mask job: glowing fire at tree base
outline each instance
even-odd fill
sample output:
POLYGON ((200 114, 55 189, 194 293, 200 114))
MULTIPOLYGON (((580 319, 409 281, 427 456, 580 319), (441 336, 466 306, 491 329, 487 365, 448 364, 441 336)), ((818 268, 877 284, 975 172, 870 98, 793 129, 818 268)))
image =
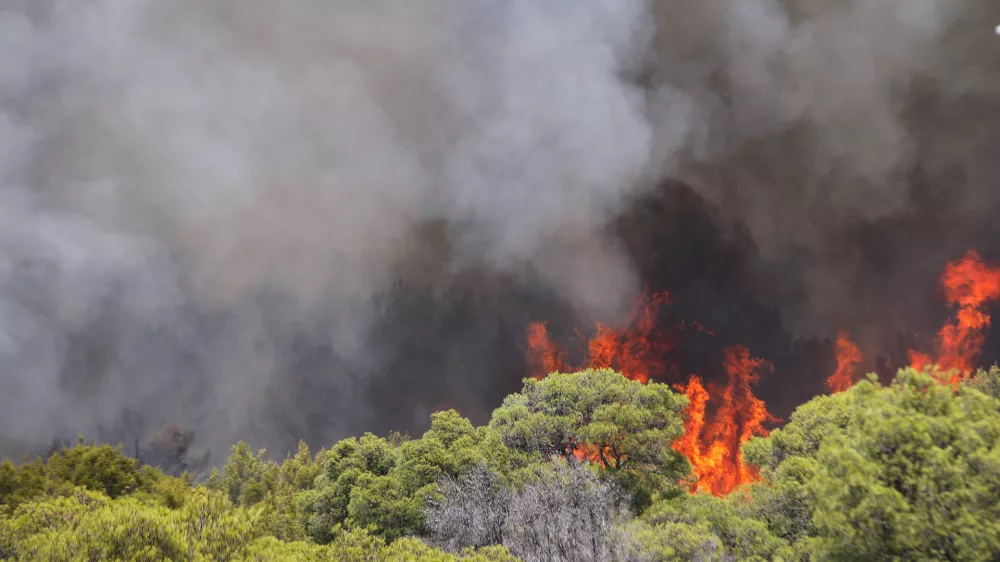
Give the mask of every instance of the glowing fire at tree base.
MULTIPOLYGON (((688 385, 676 387, 689 398, 689 405, 686 411, 685 433, 673 446, 688 458, 697 480, 691 488, 719 495, 727 494, 738 486, 756 481, 759 476, 754 468, 744 463, 740 449, 741 445, 756 435, 766 436, 765 423, 779 421, 768 413, 765 403, 753 394, 752 387, 760 378, 756 371, 766 364, 763 360, 752 357, 748 349, 742 346, 734 346, 725 351, 725 365, 728 381, 726 388, 713 400, 698 377, 692 377, 688 385), (706 423, 706 409, 711 405, 715 414, 710 423, 706 423)), ((656 337, 657 311, 669 302, 666 294, 660 293, 639 302, 625 331, 621 331, 599 324, 594 337, 589 340, 587 363, 580 368, 614 368, 630 379, 645 383, 666 373, 665 353, 674 347, 672 340, 656 337)), ((541 379, 550 373, 567 370, 566 353, 549 336, 546 323, 533 323, 528 328, 528 362, 536 378, 541 379)), ((575 452, 577 459, 603 463, 601 451, 585 445, 575 452)))
MULTIPOLYGON (((691 489, 722 495, 760 479, 756 469, 743 461, 741 446, 755 436, 768 436, 765 424, 781 422, 769 413, 765 403, 754 395, 753 387, 759 380, 758 371, 767 364, 755 357, 743 345, 725 349, 724 364, 728 381, 724 389, 712 395, 699 376, 691 376, 687 383, 673 387, 688 398, 689 404, 685 412, 684 433, 672 446, 691 462, 696 479, 691 489)), ((1000 298, 1000 268, 987 267, 976 252, 970 252, 961 259, 947 265, 940 279, 947 302, 959 309, 954 322, 947 323, 938 334, 935 355, 910 350, 911 365, 919 370, 936 363, 949 378, 942 383, 957 383, 974 373, 991 319, 985 305, 1000 298)), ((587 361, 581 368, 613 368, 630 379, 646 383, 667 374, 666 354, 676 346, 675 339, 658 332, 657 312, 670 301, 665 293, 657 293, 638 302, 624 332, 599 323, 587 346, 587 361)), ((528 363, 534 376, 540 380, 551 373, 572 370, 567 363, 567 353, 550 338, 546 323, 532 323, 528 329, 528 363)), ((833 392, 846 391, 855 383, 857 366, 863 361, 861 349, 841 330, 835 344, 836 370, 826 383, 833 392)), ((578 459, 601 463, 606 456, 601 450, 583 444, 575 453, 578 459)))

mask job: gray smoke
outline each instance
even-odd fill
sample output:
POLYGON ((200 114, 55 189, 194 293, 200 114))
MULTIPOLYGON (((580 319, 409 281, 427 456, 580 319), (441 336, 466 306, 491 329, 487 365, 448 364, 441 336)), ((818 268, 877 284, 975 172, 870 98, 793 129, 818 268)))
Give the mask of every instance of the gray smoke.
POLYGON ((945 261, 956 258, 971 247, 995 255, 991 225, 998 210, 1000 103, 1000 46, 989 25, 1000 16, 1000 4, 988 1, 910 0, 709 0, 702 2, 659 2, 655 6, 658 28, 648 73, 653 96, 653 122, 663 175, 680 178, 721 209, 724 215, 749 229, 768 274, 762 282, 778 295, 786 325, 797 334, 834 335, 838 327, 850 328, 869 350, 885 350, 900 332, 928 326, 919 313, 945 261), (682 144, 677 142, 674 116, 658 107, 683 107, 692 117, 682 144))
POLYGON ((112 424, 124 406, 155 420, 180 419, 199 428, 199 440, 215 445, 244 436, 275 444, 265 406, 279 392, 286 344, 300 330, 334 349, 345 365, 331 365, 327 377, 339 381, 326 409, 330 425, 357 417, 367 408, 363 395, 374 295, 391 284, 401 264, 411 263, 414 231, 431 220, 460 226, 451 255, 453 269, 481 263, 505 272, 532 266, 585 310, 612 310, 626 297, 634 282, 614 248, 599 235, 601 223, 635 191, 649 155, 650 128, 643 115, 643 94, 617 75, 642 49, 642 1, 472 3, 456 1, 274 2, 101 0, 5 2, 0 6, 0 178, 3 198, 0 345, 0 428, 14 442, 38 442, 58 431, 85 431, 112 424))
MULTIPOLYGON (((780 260, 805 247, 814 257, 801 276, 809 296, 789 309, 804 329, 829 318, 852 290, 849 280, 830 275, 843 261, 826 258, 844 220, 870 221, 907 212, 915 205, 909 171, 918 160, 944 179, 963 149, 991 142, 967 133, 988 130, 972 109, 939 120, 964 124, 931 136, 914 108, 921 87, 956 107, 969 94, 985 99, 998 94, 998 49, 989 22, 1000 16, 989 0, 759 0, 417 1, 0 0, 0 453, 47 441, 55 434, 89 433, 116 425, 124 408, 140 412, 151 427, 174 420, 195 430, 199 444, 218 451, 239 437, 279 449, 295 439, 274 418, 290 419, 293 427, 319 423, 325 439, 360 429, 372 416, 371 382, 379 370, 379 297, 402 276, 444 291, 452 283, 485 283, 496 277, 528 280, 562 296, 583 319, 616 314, 641 285, 607 223, 664 177, 682 178, 747 226, 767 258, 780 260), (310 371, 323 380, 321 407, 306 407, 289 397, 296 378, 302 339, 329 359, 310 371)), ((979 154, 961 188, 962 217, 982 211, 976 199, 996 177, 979 154)), ((496 373, 465 373, 472 389, 496 373)), ((414 367, 413 377, 429 380, 436 372, 414 367)))

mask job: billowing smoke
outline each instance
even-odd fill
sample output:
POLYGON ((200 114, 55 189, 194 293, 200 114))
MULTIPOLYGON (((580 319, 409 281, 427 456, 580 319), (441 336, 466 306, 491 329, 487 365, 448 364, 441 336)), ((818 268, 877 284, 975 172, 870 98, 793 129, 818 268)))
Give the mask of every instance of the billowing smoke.
POLYGON ((895 1, 756 0, 743 2, 712 1, 693 4, 680 15, 661 3, 661 26, 653 82, 672 93, 678 77, 704 124, 682 161, 666 173, 679 177, 749 231, 766 267, 782 266, 767 281, 780 295, 783 316, 793 331, 833 333, 838 326, 864 332, 870 348, 884 348, 900 331, 926 328, 924 291, 932 291, 943 263, 971 247, 996 256, 994 217, 1000 207, 997 118, 1000 114, 1000 42, 988 31, 1000 10, 993 2, 895 1))
POLYGON ((601 223, 626 201, 648 161, 651 134, 640 89, 621 80, 620 70, 643 51, 642 1, 466 3, 462 2, 265 2, 104 0, 88 1, 5 1, 0 20, 4 59, 0 67, 3 220, 0 421, 7 437, 21 443, 114 424, 123 406, 159 422, 174 419, 196 426, 201 440, 215 445, 244 435, 272 444, 287 436, 272 423, 275 415, 303 416, 302 406, 281 398, 302 355, 295 346, 325 349, 328 356, 312 375, 326 381, 320 410, 309 412, 332 430, 348 430, 371 409, 365 380, 381 367, 371 353, 371 329, 378 318, 375 298, 401 275, 418 278, 429 261, 419 255, 422 233, 441 223, 449 230, 449 270, 487 266, 497 272, 517 272, 532 264, 542 280, 585 310, 611 309, 635 287, 626 265, 598 234, 601 223))
POLYGON ((1000 11, 991 0, 743 0, 433 1, 0 0, 0 317, 0 454, 27 449, 58 435, 120 435, 174 421, 195 431, 197 445, 220 452, 238 437, 280 451, 301 436, 322 443, 361 430, 416 429, 438 406, 456 406, 473 417, 489 410, 523 375, 523 329, 530 318, 613 318, 639 288, 650 283, 674 291, 691 315, 779 360, 792 337, 829 337, 838 326, 859 332, 860 343, 880 347, 910 329, 933 330, 937 311, 912 312, 933 300, 934 280, 944 261, 972 246, 990 255, 1000 176, 1000 43, 990 30, 1000 11), (141 414, 144 428, 127 427, 128 411, 141 414))

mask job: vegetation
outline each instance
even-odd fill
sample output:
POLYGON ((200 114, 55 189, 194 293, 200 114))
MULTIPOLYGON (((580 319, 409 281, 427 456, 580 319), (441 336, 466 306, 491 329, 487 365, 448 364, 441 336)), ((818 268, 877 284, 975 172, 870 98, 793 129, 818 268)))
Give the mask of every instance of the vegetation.
POLYGON ((602 369, 526 381, 523 390, 504 401, 486 427, 476 427, 453 410, 432 415, 430 429, 421 437, 363 435, 314 453, 304 444, 280 463, 240 442, 224 464, 202 483, 185 473, 173 476, 125 455, 120 448, 81 442, 19 465, 0 462, 0 560, 103 561, 450 561, 897 560, 999 560, 1000 549, 1000 370, 983 371, 958 387, 940 384, 933 375, 906 369, 887 387, 870 377, 844 392, 816 398, 798 408, 784 427, 745 445, 745 459, 760 468, 761 481, 725 497, 684 493, 681 483, 690 476, 688 464, 671 446, 683 430, 684 398, 658 382, 643 385, 602 369))

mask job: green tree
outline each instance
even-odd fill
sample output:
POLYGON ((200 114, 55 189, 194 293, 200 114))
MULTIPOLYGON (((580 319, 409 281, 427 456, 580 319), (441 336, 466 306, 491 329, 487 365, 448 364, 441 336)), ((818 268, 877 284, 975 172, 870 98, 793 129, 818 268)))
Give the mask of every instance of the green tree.
POLYGON ((306 532, 315 542, 326 543, 333 539, 333 528, 337 525, 345 525, 350 528, 370 528, 378 535, 390 541, 406 536, 422 534, 425 530, 425 506, 428 500, 440 493, 439 481, 461 477, 477 466, 486 466, 500 474, 510 473, 511 456, 497 432, 489 428, 477 428, 455 411, 433 413, 430 428, 420 439, 404 439, 397 436, 391 441, 370 434, 340 441, 322 455, 321 468, 312 488, 298 495, 297 503, 306 532))
POLYGON ((266 451, 262 449, 255 454, 245 442, 241 441, 232 447, 232 451, 221 471, 213 470, 208 482, 209 487, 225 492, 233 503, 237 505, 252 505, 264 499, 267 494, 276 490, 279 469, 277 465, 265 458, 266 451))
POLYGON ((38 459, 32 462, 16 466, 9 461, 0 462, 0 515, 11 512, 20 504, 45 493, 49 487, 47 472, 44 461, 38 459))
POLYGON ((424 524, 423 506, 425 498, 408 492, 398 479, 388 476, 379 476, 369 473, 363 473, 357 478, 351 491, 348 506, 348 521, 352 526, 370 529, 390 542, 401 537, 422 533, 424 524))
POLYGON ((324 544, 332 540, 334 526, 347 523, 352 493, 359 480, 366 476, 386 477, 396 464, 397 452, 388 441, 371 434, 367 434, 359 438, 348 438, 339 442, 323 455, 320 473, 315 479, 313 488, 302 493, 297 500, 306 532, 314 541, 324 544))
POLYGON ((667 385, 654 382, 644 384, 630 380, 613 371, 604 369, 567 374, 553 374, 541 380, 525 379, 522 391, 507 397, 501 406, 494 411, 489 426, 499 433, 504 444, 516 451, 573 458, 578 455, 593 456, 629 490, 635 494, 647 496, 652 491, 676 488, 676 481, 690 470, 687 461, 670 446, 683 430, 681 412, 687 404, 686 398, 671 391, 667 385))
POLYGON ((745 496, 737 494, 724 499, 704 493, 693 495, 683 495, 656 503, 642 516, 642 522, 649 527, 638 527, 640 535, 647 537, 659 533, 663 536, 649 543, 639 542, 640 550, 648 550, 653 560, 671 560, 696 552, 710 560, 733 558, 746 561, 771 561, 788 559, 791 553, 788 543, 775 535, 764 521, 749 516, 744 509, 745 496), (677 544, 663 544, 667 536, 676 536, 677 544))
POLYGON ((624 525, 619 531, 622 536, 623 548, 627 560, 650 562, 687 562, 693 560, 705 562, 728 562, 734 558, 724 546, 719 538, 713 534, 708 524, 693 524, 669 522, 652 525, 640 519, 624 525))
POLYGON ((973 388, 993 397, 1000 399, 1000 367, 994 366, 987 370, 980 370, 972 377, 965 382, 968 387, 973 388))
POLYGON ((313 457, 308 446, 304 441, 300 441, 295 455, 290 455, 280 466, 278 476, 279 480, 278 485, 295 491, 303 491, 311 488, 322 470, 320 459, 313 457))
POLYGON ((778 533, 794 542, 799 556, 830 560, 994 560, 1000 557, 1000 402, 968 385, 956 389, 936 382, 933 376, 908 369, 900 372, 890 387, 880 387, 873 376, 844 393, 813 400, 797 410, 786 427, 745 446, 746 458, 762 467, 766 483, 754 487, 751 508, 778 533))
POLYGON ((61 449, 48 459, 46 469, 50 477, 75 485, 102 492, 112 498, 136 491, 141 488, 148 489, 158 479, 159 474, 155 469, 141 470, 137 460, 124 455, 119 448, 115 448, 105 445, 90 445, 82 443, 74 447, 61 449))
POLYGON ((398 448, 397 464, 392 471, 392 475, 398 478, 411 495, 446 478, 457 478, 470 472, 474 467, 482 465, 499 474, 507 474, 510 469, 512 456, 496 431, 489 428, 475 428, 470 421, 453 410, 434 413, 431 418, 431 427, 420 439, 405 441, 398 448))

